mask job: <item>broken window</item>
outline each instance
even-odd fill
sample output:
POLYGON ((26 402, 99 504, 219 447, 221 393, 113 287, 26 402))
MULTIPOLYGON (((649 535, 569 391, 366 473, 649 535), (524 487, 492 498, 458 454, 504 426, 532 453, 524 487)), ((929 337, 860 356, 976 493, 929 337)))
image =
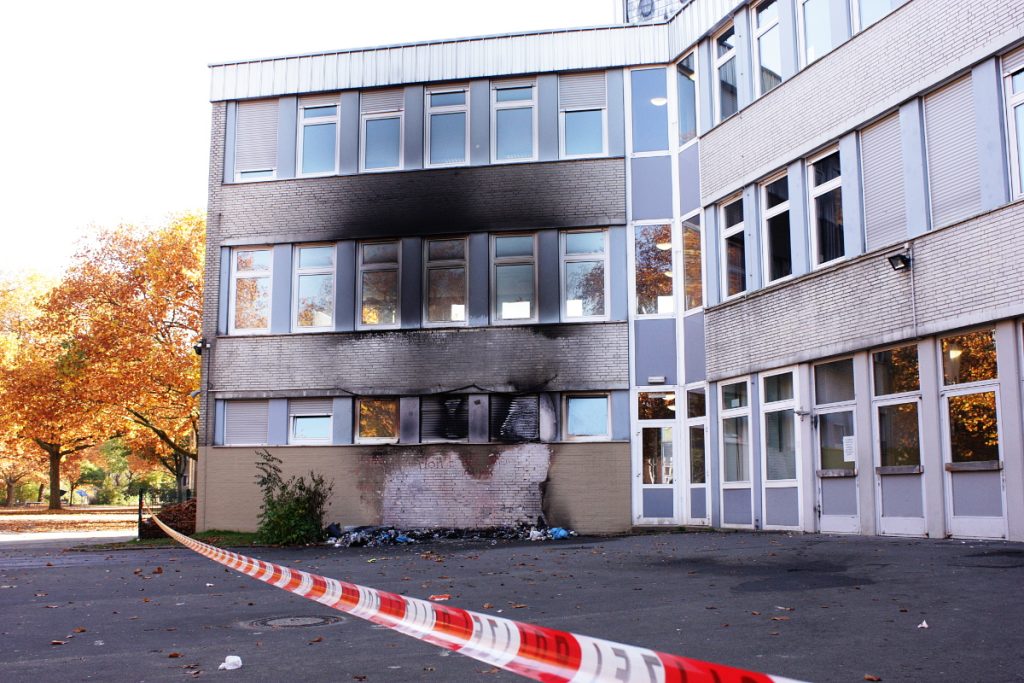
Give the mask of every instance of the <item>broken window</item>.
POLYGON ((420 399, 420 419, 421 441, 425 442, 432 441, 463 440, 468 437, 469 425, 469 401, 467 395, 449 395, 425 396, 420 399))
POLYGON ((512 443, 516 442, 535 441, 539 439, 539 399, 537 395, 491 395, 489 402, 489 422, 490 440, 495 441, 512 443))

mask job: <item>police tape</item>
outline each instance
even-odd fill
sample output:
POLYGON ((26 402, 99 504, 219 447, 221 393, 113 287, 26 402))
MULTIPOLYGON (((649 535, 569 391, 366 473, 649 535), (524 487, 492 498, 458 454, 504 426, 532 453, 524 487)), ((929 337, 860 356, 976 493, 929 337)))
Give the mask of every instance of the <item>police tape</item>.
POLYGON ((496 617, 387 592, 309 573, 227 551, 180 534, 152 515, 152 519, 173 539, 203 556, 255 579, 360 618, 531 679, 548 683, 795 683, 790 679, 759 673, 496 617))

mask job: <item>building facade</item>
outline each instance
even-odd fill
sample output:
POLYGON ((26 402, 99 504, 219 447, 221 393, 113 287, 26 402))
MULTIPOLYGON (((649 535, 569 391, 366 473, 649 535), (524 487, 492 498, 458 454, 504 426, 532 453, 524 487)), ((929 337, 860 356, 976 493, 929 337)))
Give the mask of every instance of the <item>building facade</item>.
POLYGON ((657 525, 1024 540, 1024 264, 1022 165, 1024 105, 1024 1, 984 0, 967 4, 943 0, 696 0, 623 4, 624 25, 405 45, 214 65, 199 484, 199 527, 254 529, 259 505, 253 451, 266 446, 292 475, 318 470, 336 483, 329 516, 344 524, 487 526, 536 520, 604 534, 657 525))

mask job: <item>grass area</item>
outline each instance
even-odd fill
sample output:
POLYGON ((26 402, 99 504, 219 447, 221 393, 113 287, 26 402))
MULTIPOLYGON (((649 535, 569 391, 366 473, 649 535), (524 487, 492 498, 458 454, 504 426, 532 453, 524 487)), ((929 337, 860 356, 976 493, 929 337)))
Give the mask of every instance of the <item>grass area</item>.
MULTIPOLYGON (((258 546, 255 532, 242 532, 219 530, 209 530, 194 534, 191 538, 221 547, 249 547, 258 546)), ((124 542, 93 544, 77 546, 72 550, 89 551, 102 551, 182 547, 179 543, 169 538, 159 538, 136 539, 124 542)))

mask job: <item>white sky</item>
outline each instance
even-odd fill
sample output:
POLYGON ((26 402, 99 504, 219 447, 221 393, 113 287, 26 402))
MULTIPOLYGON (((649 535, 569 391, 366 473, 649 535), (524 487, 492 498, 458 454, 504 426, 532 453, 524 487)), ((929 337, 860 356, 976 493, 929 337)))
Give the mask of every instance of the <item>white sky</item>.
POLYGON ((4 73, 0 103, 0 200, 0 272, 40 271, 58 274, 91 226, 158 223, 174 212, 205 208, 209 149, 209 63, 223 61, 443 38, 613 23, 616 0, 303 0, 179 0, 173 3, 113 0, 69 1, 24 0, 6 3, 0 13, 0 72, 4 73))

